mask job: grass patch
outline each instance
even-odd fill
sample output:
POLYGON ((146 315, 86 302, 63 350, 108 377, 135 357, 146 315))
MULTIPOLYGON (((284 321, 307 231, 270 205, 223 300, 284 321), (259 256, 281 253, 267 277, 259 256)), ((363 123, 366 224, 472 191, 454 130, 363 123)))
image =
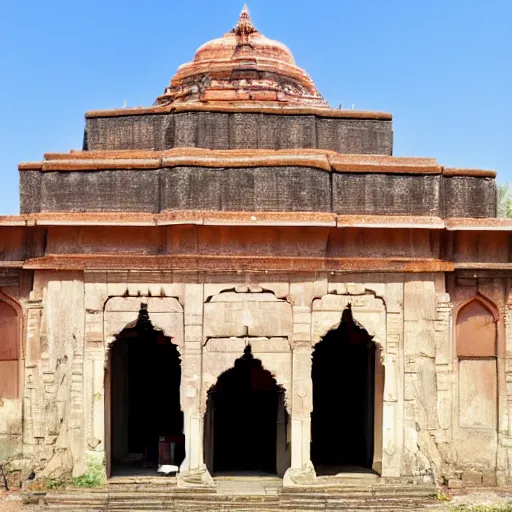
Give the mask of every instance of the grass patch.
POLYGON ((78 487, 85 487, 89 488, 102 486, 106 482, 105 474, 105 470, 104 459, 100 460, 93 458, 88 458, 87 465, 87 469, 85 473, 77 477, 71 478, 71 485, 78 487))
POLYGON ((65 480, 59 479, 53 479, 49 478, 51 479, 46 479, 44 482, 44 487, 48 489, 58 489, 63 488, 65 487, 67 483, 65 480))
POLYGON ((446 501, 450 501, 451 499, 451 497, 441 491, 429 495, 429 498, 432 499, 444 502, 446 501))

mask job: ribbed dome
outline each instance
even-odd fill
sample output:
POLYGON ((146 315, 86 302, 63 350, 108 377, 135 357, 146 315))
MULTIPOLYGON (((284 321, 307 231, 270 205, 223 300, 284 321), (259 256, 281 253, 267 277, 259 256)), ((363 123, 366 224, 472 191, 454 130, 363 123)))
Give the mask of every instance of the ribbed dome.
POLYGON ((282 43, 267 38, 253 26, 246 6, 245 5, 236 27, 222 37, 205 43, 196 51, 193 61, 180 67, 163 94, 156 101, 156 105, 163 105, 189 103, 258 104, 274 104, 294 106, 311 106, 328 108, 328 105, 318 92, 310 76, 296 65, 291 51, 282 43))

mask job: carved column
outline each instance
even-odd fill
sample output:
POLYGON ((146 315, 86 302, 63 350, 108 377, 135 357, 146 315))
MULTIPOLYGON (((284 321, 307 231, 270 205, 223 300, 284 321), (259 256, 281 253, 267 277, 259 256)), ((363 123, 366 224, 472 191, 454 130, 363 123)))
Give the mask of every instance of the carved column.
MULTIPOLYGON (((109 477, 110 463, 110 456, 105 452, 107 448, 105 426, 105 356, 104 324, 103 307, 108 297, 108 293, 105 272, 85 272, 84 276, 85 338, 84 363, 84 395, 85 399, 84 414, 86 453, 88 458, 92 457, 97 461, 105 460, 105 466, 109 477)), ((109 395, 107 404, 111 400, 109 395)))
POLYGON ((201 355, 203 335, 203 284, 198 282, 198 279, 192 276, 185 286, 184 315, 185 332, 184 337, 184 349, 182 355, 181 404, 184 416, 184 427, 186 456, 181 466, 178 481, 178 486, 193 486, 197 485, 208 486, 214 485, 213 480, 204 463, 203 444, 203 432, 204 412, 200 406, 201 378, 201 355))
POLYGON ((292 375, 291 431, 291 466, 285 474, 283 484, 287 486, 311 484, 316 481, 316 474, 310 456, 312 399, 312 380, 311 375, 312 355, 311 332, 311 313, 309 308, 297 306, 293 308, 294 318, 293 334, 292 375))
POLYGON ((23 441, 24 445, 37 445, 37 438, 44 438, 44 422, 42 421, 43 413, 42 405, 43 399, 43 391, 42 387, 39 383, 41 362, 40 358, 41 354, 41 332, 43 311, 43 300, 42 295, 31 292, 26 308, 26 316, 27 320, 26 331, 25 377, 24 390, 23 441))

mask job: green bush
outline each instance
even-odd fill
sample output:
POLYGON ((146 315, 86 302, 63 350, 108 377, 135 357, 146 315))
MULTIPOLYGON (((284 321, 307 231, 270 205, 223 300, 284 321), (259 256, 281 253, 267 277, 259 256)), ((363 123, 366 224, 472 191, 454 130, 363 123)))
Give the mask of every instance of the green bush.
POLYGON ((72 478, 71 483, 73 486, 80 487, 97 487, 103 485, 105 482, 105 466, 103 460, 98 460, 93 458, 89 458, 87 462, 87 471, 83 474, 77 477, 72 478))

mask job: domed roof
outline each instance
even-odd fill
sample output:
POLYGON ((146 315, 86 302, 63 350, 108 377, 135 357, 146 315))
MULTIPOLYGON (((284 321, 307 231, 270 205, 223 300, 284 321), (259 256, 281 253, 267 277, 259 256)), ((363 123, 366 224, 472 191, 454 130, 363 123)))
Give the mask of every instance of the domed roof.
POLYGON ((237 26, 222 37, 205 43, 196 52, 192 62, 181 65, 162 95, 156 99, 156 105, 164 105, 190 103, 250 104, 276 104, 284 106, 308 106, 329 108, 327 102, 322 98, 308 74, 296 65, 292 53, 284 44, 267 38, 254 27, 250 18, 247 6, 243 7, 237 26))

